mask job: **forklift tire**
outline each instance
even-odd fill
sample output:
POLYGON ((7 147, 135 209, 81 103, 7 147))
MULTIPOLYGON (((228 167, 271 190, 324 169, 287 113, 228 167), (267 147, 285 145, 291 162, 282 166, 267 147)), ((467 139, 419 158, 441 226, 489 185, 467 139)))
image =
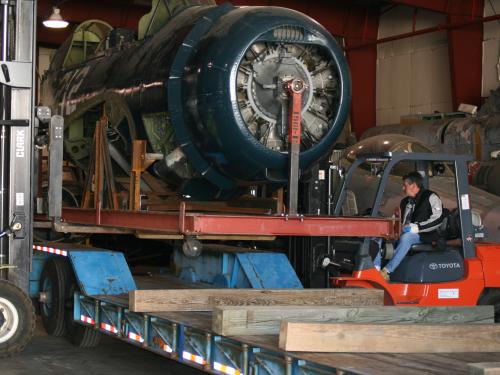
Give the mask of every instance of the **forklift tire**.
POLYGON ((486 289, 485 291, 480 298, 478 302, 478 305, 493 305, 494 307, 494 319, 495 323, 500 323, 500 289, 486 289))
POLYGON ((0 358, 11 356, 23 350, 32 337, 35 329, 36 320, 34 308, 31 300, 25 292, 11 282, 4 280, 0 280, 0 358))
POLYGON ((49 259, 45 265, 40 278, 40 291, 45 294, 45 299, 40 302, 40 313, 43 325, 49 335, 58 337, 66 335, 65 314, 65 307, 68 297, 68 285, 70 281, 71 268, 66 258, 57 256, 49 259))
POLYGON ((76 281, 73 277, 69 287, 69 294, 71 297, 70 302, 66 306, 66 316, 65 320, 67 336, 73 345, 80 348, 93 348, 99 345, 102 335, 100 332, 93 327, 81 325, 74 321, 73 311, 74 307, 74 301, 73 297, 75 292, 79 290, 76 281))

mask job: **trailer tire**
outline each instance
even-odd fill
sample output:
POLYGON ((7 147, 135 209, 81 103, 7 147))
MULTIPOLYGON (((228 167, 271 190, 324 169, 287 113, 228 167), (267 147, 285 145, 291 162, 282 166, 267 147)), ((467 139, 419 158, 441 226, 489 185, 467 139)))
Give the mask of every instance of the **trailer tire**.
POLYGON ((49 335, 58 337, 66 335, 65 312, 66 303, 69 297, 68 292, 68 286, 70 282, 71 269, 67 259, 60 257, 52 257, 47 262, 42 272, 40 279, 40 291, 45 293, 48 300, 40 302, 40 313, 43 325, 49 335))
MULTIPOLYGON (((102 335, 98 330, 94 329, 94 327, 84 326, 75 322, 73 317, 74 303, 73 297, 71 297, 71 302, 68 303, 66 307, 66 316, 65 320, 67 336, 72 344, 80 348, 92 348, 99 345, 102 335)), ((69 287, 69 295, 73 296, 75 292, 79 290, 74 277, 69 287)))
POLYGON ((500 323, 500 289, 486 289, 483 293, 481 297, 479 299, 477 304, 480 305, 493 305, 494 307, 494 317, 495 323, 500 323))
POLYGON ((33 336, 36 320, 34 308, 31 300, 25 292, 11 282, 4 280, 0 280, 0 358, 11 356, 23 350, 33 336))
POLYGON ((74 330, 70 337, 70 340, 72 344, 80 348, 93 348, 98 346, 102 337, 100 332, 93 328, 80 325, 77 325, 74 330))

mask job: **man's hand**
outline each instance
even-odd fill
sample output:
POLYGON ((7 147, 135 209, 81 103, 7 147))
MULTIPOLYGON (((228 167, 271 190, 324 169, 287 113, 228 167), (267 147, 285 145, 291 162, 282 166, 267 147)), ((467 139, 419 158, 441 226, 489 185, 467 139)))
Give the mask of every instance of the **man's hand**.
POLYGON ((403 233, 412 233, 417 234, 419 233, 419 229, 417 224, 412 224, 414 223, 407 225, 404 227, 403 228, 403 233))

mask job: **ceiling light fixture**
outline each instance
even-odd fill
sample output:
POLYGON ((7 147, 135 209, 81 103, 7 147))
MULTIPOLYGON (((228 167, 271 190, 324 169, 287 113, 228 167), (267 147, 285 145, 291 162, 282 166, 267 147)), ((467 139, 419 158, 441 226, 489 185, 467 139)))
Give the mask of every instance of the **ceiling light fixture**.
POLYGON ((49 18, 43 21, 43 25, 48 28, 65 28, 67 27, 69 23, 63 19, 60 13, 60 9, 57 7, 53 7, 53 9, 52 13, 49 18))

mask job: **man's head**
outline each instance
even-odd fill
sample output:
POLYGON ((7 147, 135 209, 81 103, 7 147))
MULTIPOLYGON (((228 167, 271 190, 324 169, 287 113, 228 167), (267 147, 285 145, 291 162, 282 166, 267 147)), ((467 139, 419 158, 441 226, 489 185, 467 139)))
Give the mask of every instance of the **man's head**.
POLYGON ((421 174, 417 172, 412 172, 403 177, 403 190, 407 196, 414 198, 422 188, 423 184, 423 178, 421 174))

